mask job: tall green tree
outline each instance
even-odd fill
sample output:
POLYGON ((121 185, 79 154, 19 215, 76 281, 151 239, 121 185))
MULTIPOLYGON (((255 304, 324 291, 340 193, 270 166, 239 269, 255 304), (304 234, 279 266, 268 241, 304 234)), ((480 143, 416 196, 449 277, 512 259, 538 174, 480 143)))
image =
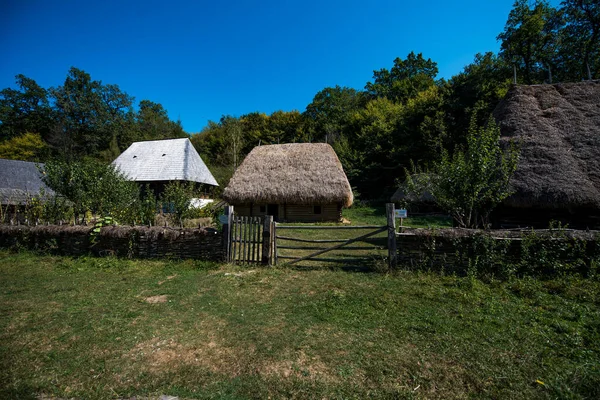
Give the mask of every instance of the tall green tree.
POLYGON ((335 142, 344 132, 347 128, 350 121, 350 116, 358 110, 364 107, 366 98, 362 93, 354 89, 346 87, 334 86, 336 87, 328 87, 318 92, 307 106, 303 116, 306 122, 306 132, 308 141, 325 141, 331 143, 335 142))
POLYGON ((40 134, 42 138, 47 139, 54 123, 54 114, 50 104, 48 91, 37 84, 36 81, 21 74, 16 76, 16 82, 19 89, 4 88, 0 92, 0 141, 12 138, 23 134, 27 132, 35 132, 40 134))
POLYGON ((515 146, 511 145, 505 150, 501 147, 500 138, 500 130, 491 116, 486 126, 482 127, 477 126, 474 117, 469 129, 466 148, 457 150, 451 155, 444 150, 440 161, 433 164, 433 168, 427 172, 417 169, 413 171, 406 171, 407 179, 407 190, 413 197, 418 198, 425 190, 432 195, 438 205, 452 215, 458 226, 471 228, 488 226, 490 212, 512 193, 510 187, 510 180, 516 169, 519 152, 515 146))
POLYGON ((562 25, 559 11, 549 5, 548 0, 536 0, 530 5, 530 0, 516 0, 510 13, 503 32, 498 35, 497 39, 501 41, 501 47, 500 56, 510 65, 514 66, 522 76, 522 82, 526 84, 540 83, 549 77, 548 73, 556 64, 558 40, 558 34, 562 25))
POLYGON ((561 4, 565 16, 565 20, 567 24, 563 32, 562 40, 561 57, 564 63, 563 67, 567 78, 573 81, 577 81, 583 78, 588 79, 592 79, 600 77, 600 3, 596 0, 564 0, 561 4))
POLYGON ((373 82, 368 82, 365 87, 366 92, 373 98, 385 97, 396 102, 402 102, 435 84, 435 80, 438 73, 437 63, 429 59, 425 59, 421 53, 416 54, 412 52, 407 55, 406 59, 395 58, 393 67, 389 70, 384 68, 373 72, 373 82))
POLYGON ((133 98, 123 92, 115 85, 104 85, 99 81, 92 80, 89 74, 72 66, 63 86, 50 89, 56 108, 58 123, 51 142, 61 153, 73 157, 85 155, 97 155, 99 151, 108 147, 117 129, 121 127, 126 113, 130 110, 133 98))

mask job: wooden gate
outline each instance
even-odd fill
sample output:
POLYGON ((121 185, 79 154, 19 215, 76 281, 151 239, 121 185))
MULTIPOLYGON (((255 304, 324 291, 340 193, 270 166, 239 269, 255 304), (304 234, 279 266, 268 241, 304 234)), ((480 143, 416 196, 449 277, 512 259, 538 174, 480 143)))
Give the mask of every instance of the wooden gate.
POLYGON ((226 208, 224 227, 223 226, 225 250, 225 257, 228 262, 244 264, 255 263, 270 264, 271 260, 272 246, 271 227, 273 223, 273 218, 269 216, 263 217, 258 217, 238 216, 234 214, 232 206, 226 208))
MULTIPOLYGON (((387 231, 387 226, 320 226, 316 225, 310 226, 300 226, 275 224, 274 232, 275 240, 274 260, 276 264, 282 261, 287 264, 294 264, 306 260, 323 262, 346 263, 351 263, 365 261, 368 256, 365 256, 365 251, 371 251, 384 249, 385 246, 369 243, 368 239, 376 235, 387 231), (306 237, 289 236, 293 234, 280 234, 289 231, 296 231, 294 230, 336 231, 359 230, 364 231, 358 236, 346 238, 310 239, 306 237), (343 249, 346 253, 355 255, 352 257, 334 257, 324 258, 319 256, 325 253, 331 252, 338 249, 343 249), (281 254, 280 250, 287 251, 288 254, 300 251, 312 251, 308 254, 302 255, 285 255, 281 254), (362 242, 360 246, 348 246, 357 242, 362 242), (335 244, 330 247, 329 244, 335 244), (366 229, 367 233, 363 233, 366 229)), ((339 237, 341 235, 330 235, 339 237)), ((383 238, 384 243, 387 239, 383 238)))
POLYGON ((240 263, 248 263, 277 264, 280 260, 288 264, 294 264, 305 260, 325 262, 353 262, 366 260, 365 251, 387 249, 387 257, 390 268, 395 268, 397 262, 395 225, 393 204, 387 204, 387 225, 383 226, 366 225, 362 226, 289 225, 275 224, 272 216, 258 217, 235 216, 232 206, 226 207, 223 224, 224 246, 225 259, 229 262, 240 263), (300 234, 296 236, 281 235, 277 233, 284 231, 304 231, 314 236, 313 232, 338 230, 342 231, 355 230, 362 230, 363 234, 353 237, 341 237, 345 235, 328 236, 320 239, 309 238, 300 234), (344 257, 323 258, 318 256, 340 249, 344 250, 344 257), (347 251, 359 251, 356 258, 345 257, 347 251), (387 237, 374 238, 374 236, 387 231, 387 237), (280 254, 278 250, 286 250, 294 254, 280 254), (300 255, 296 251, 312 251, 308 254, 300 255), (348 246, 357 242, 362 242, 361 246, 348 246), (374 244, 373 239, 380 242, 374 244))

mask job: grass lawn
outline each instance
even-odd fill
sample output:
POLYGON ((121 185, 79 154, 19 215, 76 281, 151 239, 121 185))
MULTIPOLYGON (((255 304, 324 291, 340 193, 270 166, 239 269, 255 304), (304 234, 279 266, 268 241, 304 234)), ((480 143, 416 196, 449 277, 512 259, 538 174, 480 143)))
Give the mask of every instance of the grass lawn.
POLYGON ((246 268, 189 261, 134 261, 109 258, 71 258, 0 252, 0 399, 22 399, 47 397, 97 399, 171 395, 184 399, 209 398, 592 398, 600 398, 600 283, 596 280, 483 282, 462 278, 407 272, 388 274, 347 272, 338 269, 246 268))

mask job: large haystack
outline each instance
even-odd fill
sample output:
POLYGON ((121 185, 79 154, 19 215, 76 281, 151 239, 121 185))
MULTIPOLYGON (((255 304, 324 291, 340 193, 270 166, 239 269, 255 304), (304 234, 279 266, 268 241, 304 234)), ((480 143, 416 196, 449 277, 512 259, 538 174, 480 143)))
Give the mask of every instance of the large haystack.
POLYGON ((493 113, 500 124, 503 142, 513 138, 520 144, 521 154, 517 170, 511 183, 516 192, 504 204, 512 207, 546 209, 565 209, 572 212, 579 209, 587 210, 600 208, 600 81, 589 81, 578 83, 513 87, 493 113))
POLYGON ((339 203, 348 208, 353 202, 352 190, 338 158, 332 147, 325 143, 303 143, 260 146, 253 149, 235 172, 223 194, 224 199, 233 204, 267 203, 292 204, 314 204, 339 203))

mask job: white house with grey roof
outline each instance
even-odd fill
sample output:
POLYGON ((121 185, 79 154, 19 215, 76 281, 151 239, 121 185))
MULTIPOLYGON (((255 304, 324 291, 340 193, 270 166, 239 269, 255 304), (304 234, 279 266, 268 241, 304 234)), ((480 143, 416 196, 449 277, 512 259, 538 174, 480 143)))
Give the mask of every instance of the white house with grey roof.
POLYGON ((217 186, 217 182, 188 138, 175 139, 135 142, 117 158, 113 161, 113 165, 130 180, 149 184, 156 190, 160 190, 168 183, 174 181, 184 181, 217 186))

